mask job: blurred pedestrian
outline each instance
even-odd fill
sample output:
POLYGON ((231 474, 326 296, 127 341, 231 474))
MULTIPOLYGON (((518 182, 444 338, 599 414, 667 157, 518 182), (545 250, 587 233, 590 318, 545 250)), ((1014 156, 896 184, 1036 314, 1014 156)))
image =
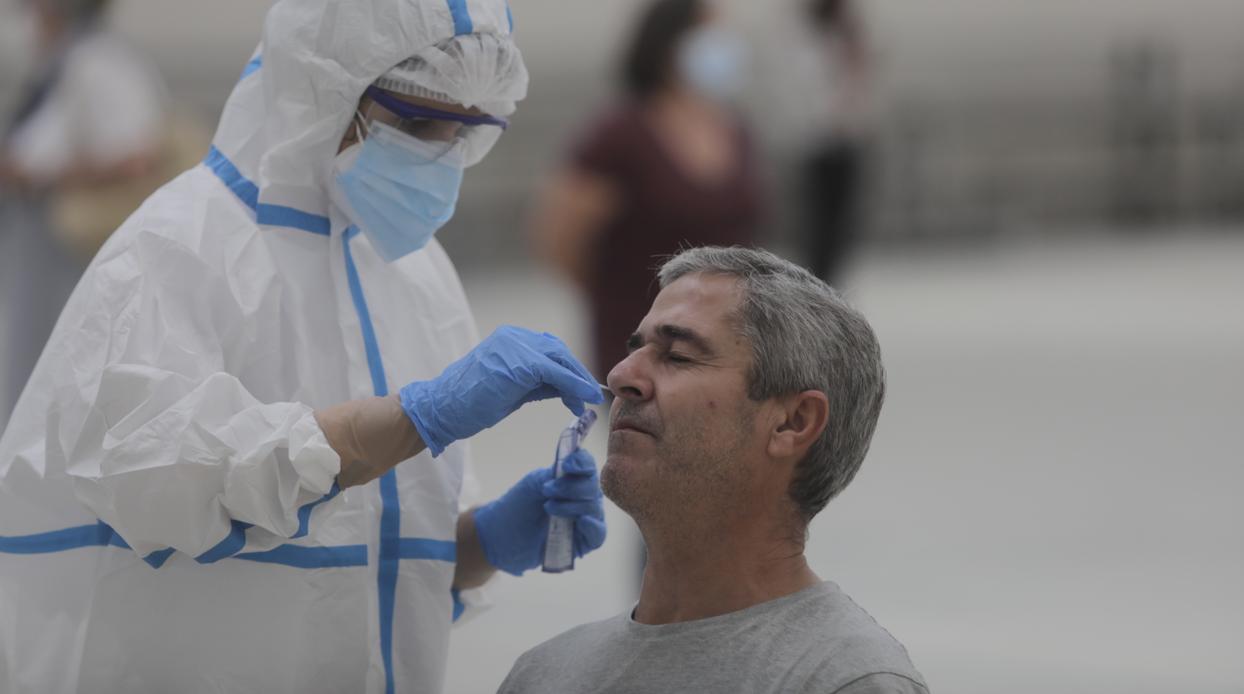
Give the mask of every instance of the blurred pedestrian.
POLYGON ((102 198, 111 209, 123 204, 121 215, 130 213, 150 190, 144 189, 138 197, 118 195, 118 186, 145 177, 154 170, 163 131, 164 92, 156 71, 105 25, 108 0, 27 0, 24 10, 34 16, 36 64, 15 110, 0 129, 0 245, 0 297, 10 304, 0 352, 8 362, 0 380, 0 431, 33 369, 61 309, 95 247, 122 221, 93 201, 102 198))
POLYGON ((768 108, 783 157, 796 162, 796 198, 799 210, 797 243, 805 264, 814 274, 832 285, 841 281, 842 272, 858 237, 859 209, 871 126, 873 67, 867 33, 857 5, 850 0, 804 0, 799 15, 778 18, 785 25, 773 40, 764 71, 769 92, 768 108))
POLYGON ((695 245, 753 245, 764 202, 750 132, 730 104, 745 82, 746 47, 741 38, 726 27, 716 6, 706 0, 657 0, 645 8, 621 64, 622 96, 591 122, 567 159, 547 184, 533 218, 533 237, 540 254, 572 280, 590 299, 596 375, 601 378, 626 355, 626 340, 645 313, 656 291, 651 272, 661 257, 695 245))

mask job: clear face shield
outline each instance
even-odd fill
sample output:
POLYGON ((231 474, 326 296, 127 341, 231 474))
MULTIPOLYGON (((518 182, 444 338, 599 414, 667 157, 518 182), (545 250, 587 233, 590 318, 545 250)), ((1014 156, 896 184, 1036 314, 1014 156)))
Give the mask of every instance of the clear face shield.
POLYGON ((467 114, 411 103, 372 85, 363 93, 370 99, 359 113, 363 126, 370 130, 375 123, 380 123, 417 140, 425 146, 425 150, 439 157, 460 146, 465 166, 473 165, 485 156, 508 126, 508 120, 484 114, 467 114))

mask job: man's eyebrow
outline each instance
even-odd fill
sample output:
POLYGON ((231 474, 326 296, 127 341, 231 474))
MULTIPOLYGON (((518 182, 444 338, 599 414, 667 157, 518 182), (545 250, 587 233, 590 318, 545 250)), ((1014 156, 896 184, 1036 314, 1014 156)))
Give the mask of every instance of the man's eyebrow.
POLYGON ((688 343, 699 352, 708 355, 715 354, 714 350, 707 339, 692 329, 682 326, 663 324, 657 327, 656 332, 662 337, 672 342, 676 341, 688 343))
MULTIPOLYGON (((708 340, 692 329, 686 327, 669 324, 662 324, 657 327, 655 331, 659 337, 670 342, 684 342, 689 344, 700 353, 707 355, 712 355, 716 352, 711 346, 708 340)), ((631 334, 628 338, 626 344, 628 351, 637 350, 645 344, 647 339, 638 331, 631 334)))

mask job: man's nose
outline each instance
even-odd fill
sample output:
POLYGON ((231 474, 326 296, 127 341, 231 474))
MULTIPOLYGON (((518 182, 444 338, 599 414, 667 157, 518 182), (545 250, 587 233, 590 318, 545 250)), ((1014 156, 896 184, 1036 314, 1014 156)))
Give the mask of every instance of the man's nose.
POLYGON ((634 400, 648 400, 652 395, 653 389, 651 379, 648 374, 642 354, 642 350, 637 350, 617 364, 608 374, 606 382, 616 397, 634 400))

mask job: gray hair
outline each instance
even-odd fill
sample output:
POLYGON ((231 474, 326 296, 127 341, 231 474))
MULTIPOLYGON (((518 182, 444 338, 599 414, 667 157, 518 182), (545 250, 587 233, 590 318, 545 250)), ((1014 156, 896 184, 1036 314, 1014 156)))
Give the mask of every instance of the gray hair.
POLYGON ((701 273, 737 276, 742 291, 736 322, 751 346, 753 357, 748 379, 748 398, 757 401, 814 389, 827 394, 829 407, 827 427, 797 467, 788 493, 806 522, 810 520, 853 479, 869 448, 885 394, 885 377, 877 338, 864 316, 846 303, 834 289, 808 271, 769 252, 737 247, 700 247, 683 251, 665 261, 657 273, 661 289, 685 275, 701 273))

